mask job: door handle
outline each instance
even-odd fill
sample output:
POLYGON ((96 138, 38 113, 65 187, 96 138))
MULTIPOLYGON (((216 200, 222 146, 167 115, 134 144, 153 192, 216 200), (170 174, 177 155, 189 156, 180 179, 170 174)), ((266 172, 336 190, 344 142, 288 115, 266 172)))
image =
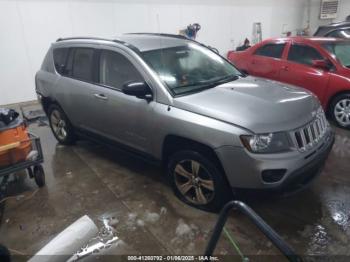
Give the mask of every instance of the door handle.
POLYGON ((106 96, 103 94, 94 94, 94 97, 98 99, 105 100, 109 99, 106 97, 108 96, 106 96))
POLYGON ((282 66, 282 69, 286 71, 289 71, 289 67, 287 66, 282 66))

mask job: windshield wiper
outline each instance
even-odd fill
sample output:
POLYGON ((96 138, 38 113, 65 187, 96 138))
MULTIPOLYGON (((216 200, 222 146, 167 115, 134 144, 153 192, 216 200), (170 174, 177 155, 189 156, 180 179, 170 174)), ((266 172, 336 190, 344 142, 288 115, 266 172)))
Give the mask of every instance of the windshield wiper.
POLYGON ((237 75, 232 75, 225 77, 218 80, 215 82, 221 84, 237 80, 238 78, 239 80, 239 76, 237 75))
POLYGON ((221 77, 214 80, 208 81, 200 81, 196 83, 198 84, 208 86, 212 86, 212 85, 216 86, 221 84, 233 81, 238 79, 240 77, 236 75, 228 75, 230 76, 221 77))
MULTIPOLYGON (((210 88, 213 88, 219 85, 229 82, 239 79, 239 76, 237 75, 232 75, 221 78, 216 79, 218 80, 206 81, 200 81, 196 83, 178 87, 180 88, 192 86, 197 88, 195 88, 184 92, 180 92, 176 95, 181 95, 186 94, 199 92, 210 88)), ((172 89, 176 92, 176 89, 172 89)))

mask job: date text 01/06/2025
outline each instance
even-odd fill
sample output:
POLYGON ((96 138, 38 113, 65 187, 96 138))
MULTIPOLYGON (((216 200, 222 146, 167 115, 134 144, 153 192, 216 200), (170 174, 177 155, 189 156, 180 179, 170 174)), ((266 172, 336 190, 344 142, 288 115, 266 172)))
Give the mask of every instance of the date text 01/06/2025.
POLYGON ((218 261, 219 259, 218 257, 214 256, 179 256, 174 255, 170 256, 128 256, 128 261, 218 261))

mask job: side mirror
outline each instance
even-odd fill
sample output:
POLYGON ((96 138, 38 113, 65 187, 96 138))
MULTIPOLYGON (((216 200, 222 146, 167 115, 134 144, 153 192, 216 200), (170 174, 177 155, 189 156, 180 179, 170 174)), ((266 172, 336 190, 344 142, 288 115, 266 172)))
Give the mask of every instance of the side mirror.
POLYGON ((127 95, 134 96, 135 96, 138 98, 149 100, 153 97, 151 89, 146 82, 128 82, 124 84, 122 88, 122 92, 127 95))
POLYGON ((313 60, 312 62, 312 66, 316 68, 326 70, 330 70, 331 66, 330 62, 327 60, 313 60))

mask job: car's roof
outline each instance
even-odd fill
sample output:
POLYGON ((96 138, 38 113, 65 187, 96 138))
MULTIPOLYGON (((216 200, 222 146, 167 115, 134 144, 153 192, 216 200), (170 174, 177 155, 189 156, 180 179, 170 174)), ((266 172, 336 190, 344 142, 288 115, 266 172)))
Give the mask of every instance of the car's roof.
POLYGON ((350 22, 346 21, 342 21, 344 22, 331 23, 331 24, 319 26, 319 28, 327 28, 331 29, 341 27, 346 27, 350 26, 350 22))
POLYGON ((147 51, 158 49, 170 48, 171 47, 182 46, 190 41, 184 37, 175 35, 158 34, 140 33, 135 34, 125 34, 118 38, 117 39, 132 45, 138 49, 142 52, 147 51))
POLYGON ((314 36, 323 36, 333 31, 337 30, 346 29, 350 27, 350 23, 349 21, 345 21, 343 22, 339 22, 326 25, 319 26, 315 33, 314 32, 314 36))
POLYGON ((306 42, 304 43, 310 42, 308 43, 316 42, 320 43, 327 42, 337 42, 350 41, 350 40, 340 38, 322 37, 306 37, 298 36, 294 36, 292 37, 276 38, 272 38, 264 40, 265 42, 272 41, 288 41, 293 40, 291 41, 306 42))
POLYGON ((57 42, 63 45, 67 45, 71 41, 77 42, 92 43, 100 43, 105 41, 123 44, 133 49, 137 49, 138 51, 143 52, 152 50, 161 49, 185 45, 186 43, 192 41, 180 35, 163 34, 151 33, 132 33, 128 34, 125 34, 121 36, 114 39, 108 39, 89 37, 58 38, 57 42))

